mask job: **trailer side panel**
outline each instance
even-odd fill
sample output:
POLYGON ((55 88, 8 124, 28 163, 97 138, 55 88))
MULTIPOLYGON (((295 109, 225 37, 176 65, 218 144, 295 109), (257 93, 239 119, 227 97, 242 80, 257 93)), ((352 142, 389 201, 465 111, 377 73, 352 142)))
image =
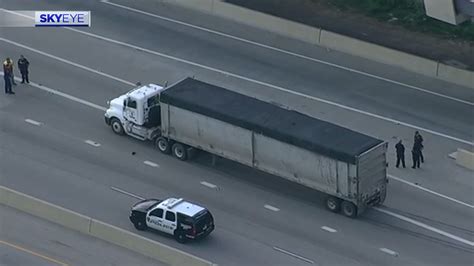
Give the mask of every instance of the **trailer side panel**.
POLYGON ((260 134, 254 134, 255 142, 254 150, 255 162, 255 167, 259 169, 279 176, 304 185, 314 189, 332 194, 336 194, 338 189, 337 176, 337 165, 338 161, 295 146, 280 141, 260 134))
POLYGON ((252 132, 242 128, 205 116, 173 106, 169 106, 169 138, 212 153, 241 163, 252 167, 252 132))

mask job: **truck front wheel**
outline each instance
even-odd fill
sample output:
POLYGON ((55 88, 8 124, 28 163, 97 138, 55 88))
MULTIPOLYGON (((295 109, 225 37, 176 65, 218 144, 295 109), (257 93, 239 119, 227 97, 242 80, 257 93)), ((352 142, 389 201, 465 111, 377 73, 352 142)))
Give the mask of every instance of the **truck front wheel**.
POLYGON ((115 118, 112 118, 110 122, 111 127, 114 133, 115 133, 119 135, 123 135, 124 134, 124 130, 122 125, 119 119, 115 118))
POLYGON ((169 154, 171 150, 170 143, 166 138, 162 137, 158 137, 155 141, 155 145, 161 152, 165 154, 169 154))
POLYGON ((357 206, 351 202, 347 201, 343 201, 341 205, 342 211, 344 215, 351 218, 355 218, 357 215, 357 206))
POLYGON ((339 198, 332 196, 327 196, 326 199, 326 208, 332 212, 339 212, 341 208, 341 201, 339 198))
POLYGON ((174 145, 173 143, 172 149, 173 155, 177 158, 183 161, 185 161, 187 158, 187 151, 186 146, 180 143, 175 143, 174 145))

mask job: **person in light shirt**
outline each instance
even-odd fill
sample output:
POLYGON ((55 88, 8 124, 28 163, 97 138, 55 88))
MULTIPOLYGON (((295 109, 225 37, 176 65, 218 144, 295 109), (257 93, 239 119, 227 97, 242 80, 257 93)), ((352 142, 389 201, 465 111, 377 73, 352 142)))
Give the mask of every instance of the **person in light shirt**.
POLYGON ((13 65, 10 58, 7 58, 3 63, 4 82, 5 84, 5 94, 14 94, 14 92, 12 90, 12 85, 13 69, 13 65))

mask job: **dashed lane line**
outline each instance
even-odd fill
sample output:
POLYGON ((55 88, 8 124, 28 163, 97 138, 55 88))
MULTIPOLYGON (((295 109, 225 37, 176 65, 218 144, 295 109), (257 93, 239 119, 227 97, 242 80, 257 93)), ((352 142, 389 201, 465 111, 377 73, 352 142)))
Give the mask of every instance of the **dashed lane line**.
POLYGON ((154 167, 159 167, 159 165, 153 162, 149 161, 144 161, 143 163, 149 166, 154 167))
POLYGON ((265 206, 264 204, 264 208, 268 209, 269 210, 274 211, 276 212, 280 210, 279 208, 266 204, 265 206))
POLYGON ((91 140, 85 140, 84 142, 92 146, 97 147, 101 146, 101 144, 91 140))
POLYGON ((209 188, 216 189, 217 187, 217 186, 211 183, 205 181, 201 181, 203 182, 200 182, 200 184, 209 188))
POLYGON ((320 228, 324 230, 332 233, 337 232, 337 230, 330 227, 324 226, 323 226, 320 228))
POLYGON ((435 92, 415 86, 404 83, 387 78, 365 72, 326 61, 307 56, 286 50, 267 45, 232 35, 218 31, 177 20, 155 14, 120 4, 113 3, 107 0, 102 0, 100 2, 113 6, 144 15, 156 18, 188 27, 228 38, 267 49, 275 51, 300 58, 332 67, 375 79, 398 85, 440 97, 469 105, 474 106, 474 103, 450 96, 435 92))
POLYGON ((387 248, 380 248, 381 251, 393 256, 397 257, 399 256, 398 252, 396 252, 387 248))
POLYGON ((43 123, 30 119, 25 119, 25 123, 26 122, 33 125, 38 126, 39 126, 43 123))

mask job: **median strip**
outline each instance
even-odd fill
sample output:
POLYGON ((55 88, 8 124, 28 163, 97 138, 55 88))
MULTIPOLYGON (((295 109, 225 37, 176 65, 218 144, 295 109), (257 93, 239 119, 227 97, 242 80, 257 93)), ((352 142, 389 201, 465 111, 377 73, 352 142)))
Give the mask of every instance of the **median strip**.
POLYGON ((125 230, 64 208, 33 197, 0 185, 0 204, 8 206, 63 226, 100 239, 108 242, 128 249, 170 265, 210 266, 217 265, 210 262, 190 254, 125 230))

